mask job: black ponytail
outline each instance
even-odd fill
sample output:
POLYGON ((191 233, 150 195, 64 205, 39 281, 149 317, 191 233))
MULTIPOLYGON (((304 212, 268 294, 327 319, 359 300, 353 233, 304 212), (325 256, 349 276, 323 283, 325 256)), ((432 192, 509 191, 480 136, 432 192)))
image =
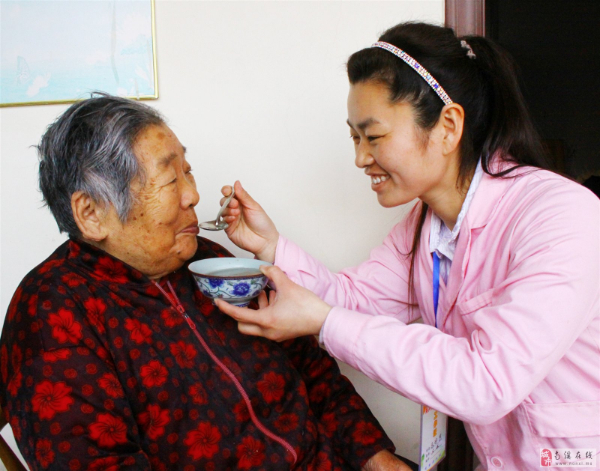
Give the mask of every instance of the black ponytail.
POLYGON ((550 165, 538 134, 535 129, 518 82, 517 66, 511 56, 490 40, 477 36, 468 36, 463 38, 472 49, 476 56, 473 61, 482 77, 482 82, 485 88, 485 99, 487 110, 487 120, 481 144, 482 167, 486 173, 491 174, 489 164, 492 157, 497 155, 499 159, 516 164, 503 172, 493 175, 502 176, 521 166, 530 166, 549 169, 550 165))
MULTIPOLYGON (((517 80, 516 65, 508 53, 486 38, 475 36, 456 37, 452 29, 423 23, 402 23, 387 30, 379 39, 402 49, 425 67, 441 85, 453 101, 463 107, 465 114, 463 133, 460 144, 460 157, 458 187, 462 189, 474 171, 480 158, 484 172, 495 177, 505 177, 516 168, 526 166, 550 168, 539 136, 535 130, 517 80), (493 173, 492 160, 511 163, 504 171, 493 173)), ((347 70, 350 83, 354 84, 373 80, 385 84, 389 90, 391 103, 408 102, 413 107, 417 125, 427 134, 437 123, 444 104, 422 77, 401 60, 389 52, 378 48, 367 48, 353 54, 348 60, 347 70)), ((407 256, 411 256, 409 290, 412 299, 415 257, 428 205, 421 203, 421 214, 416 218, 416 228, 411 251, 407 256)))

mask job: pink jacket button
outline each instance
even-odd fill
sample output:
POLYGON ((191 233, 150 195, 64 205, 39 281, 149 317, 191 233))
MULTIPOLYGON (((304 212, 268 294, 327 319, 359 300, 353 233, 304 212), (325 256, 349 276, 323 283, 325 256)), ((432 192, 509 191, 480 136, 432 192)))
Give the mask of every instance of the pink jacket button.
POLYGON ((492 465, 497 468, 503 468, 503 461, 498 457, 492 457, 491 460, 492 465))

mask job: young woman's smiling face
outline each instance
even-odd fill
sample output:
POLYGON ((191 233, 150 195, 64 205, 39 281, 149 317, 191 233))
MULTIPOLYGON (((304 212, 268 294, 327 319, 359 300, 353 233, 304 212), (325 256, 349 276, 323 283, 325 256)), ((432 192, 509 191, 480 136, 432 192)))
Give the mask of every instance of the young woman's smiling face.
POLYGON ((351 85, 348 100, 348 122, 355 148, 356 158, 355 162, 371 179, 371 187, 377 194, 379 203, 385 207, 392 207, 407 203, 417 198, 427 201, 447 178, 448 162, 443 158, 441 146, 442 133, 438 124, 427 134, 416 125, 412 106, 406 102, 394 103, 389 102, 389 91, 385 85, 375 81, 368 81, 351 85))

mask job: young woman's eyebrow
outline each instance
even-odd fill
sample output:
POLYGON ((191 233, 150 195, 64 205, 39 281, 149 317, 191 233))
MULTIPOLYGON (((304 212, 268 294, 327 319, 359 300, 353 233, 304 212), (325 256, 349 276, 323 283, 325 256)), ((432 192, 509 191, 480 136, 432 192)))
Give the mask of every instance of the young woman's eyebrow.
MULTIPOLYGON (((379 121, 378 121, 373 118, 367 118, 367 119, 361 122, 357 125, 356 126, 359 130, 364 131, 368 126, 376 124, 380 124, 379 121)), ((347 124, 353 129, 355 129, 355 126, 353 126, 349 120, 346 120, 347 124)))

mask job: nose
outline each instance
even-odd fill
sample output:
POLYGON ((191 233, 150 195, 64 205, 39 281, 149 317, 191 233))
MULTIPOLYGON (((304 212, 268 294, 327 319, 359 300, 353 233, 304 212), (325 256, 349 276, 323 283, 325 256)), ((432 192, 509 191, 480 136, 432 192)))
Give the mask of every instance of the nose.
POLYGON ((181 199, 181 204, 183 209, 190 207, 194 207, 198 204, 200 197, 197 191, 195 182, 184 177, 185 185, 182 192, 181 199))
POLYGON ((370 149, 362 138, 360 142, 355 148, 355 165, 359 168, 364 168, 372 165, 375 161, 370 151, 370 149))

